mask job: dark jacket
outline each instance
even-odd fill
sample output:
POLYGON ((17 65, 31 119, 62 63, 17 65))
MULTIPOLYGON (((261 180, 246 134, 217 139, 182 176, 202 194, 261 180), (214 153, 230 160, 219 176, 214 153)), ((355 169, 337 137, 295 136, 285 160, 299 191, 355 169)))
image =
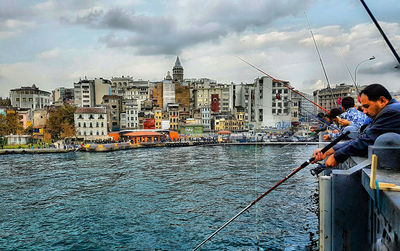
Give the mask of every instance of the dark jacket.
POLYGON ((382 134, 389 132, 392 132, 400 134, 400 103, 393 99, 371 120, 371 123, 367 126, 363 132, 358 135, 358 138, 339 145, 334 146, 333 148, 335 152, 334 154, 335 160, 341 163, 351 156, 368 156, 368 146, 374 144, 376 138, 382 134))

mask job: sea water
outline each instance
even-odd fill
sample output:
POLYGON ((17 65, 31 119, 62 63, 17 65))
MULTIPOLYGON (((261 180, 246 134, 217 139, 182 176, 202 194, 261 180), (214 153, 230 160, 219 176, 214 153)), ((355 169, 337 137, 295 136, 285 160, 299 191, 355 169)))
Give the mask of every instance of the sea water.
MULTIPOLYGON (((287 146, 200 146, 194 147, 141 149, 101 153, 80 152, 63 154, 11 155, 0 156, 0 249, 61 250, 189 250, 193 248, 241 210, 310 157, 315 146, 287 146)), ((315 199, 317 179, 309 174, 309 167, 294 176, 251 208, 201 247, 205 250, 309 250, 315 248, 318 224, 315 199)))

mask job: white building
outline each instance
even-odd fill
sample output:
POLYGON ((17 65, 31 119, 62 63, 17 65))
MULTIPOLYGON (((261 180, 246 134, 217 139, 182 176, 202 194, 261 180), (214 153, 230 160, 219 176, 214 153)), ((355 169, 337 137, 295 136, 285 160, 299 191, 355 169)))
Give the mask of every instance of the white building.
POLYGON ((245 120, 249 125, 249 129, 261 129, 272 128, 285 129, 291 127, 291 91, 282 84, 289 85, 289 82, 274 79, 267 77, 262 77, 255 80, 254 84, 249 85, 244 84, 236 85, 232 88, 233 90, 234 101, 235 107, 241 107, 245 108, 245 120))
POLYGON ((123 104, 124 110, 125 111, 120 114, 121 122, 120 120, 121 129, 137 129, 139 126, 139 116, 140 106, 137 99, 131 99, 129 100, 123 100, 123 104))
POLYGON ((13 107, 22 108, 27 108, 33 110, 38 109, 42 109, 50 104, 50 97, 51 93, 46 91, 39 90, 35 85, 32 85, 32 87, 23 87, 16 89, 12 89, 10 92, 10 96, 11 104, 13 107))
POLYGON ((105 108, 93 108, 81 107, 76 110, 74 115, 74 119, 76 134, 76 138, 82 138, 85 140, 95 140, 108 139, 107 126, 107 116, 105 108))
POLYGON ((204 130, 208 131, 211 130, 211 121, 210 108, 208 107, 204 107, 202 108, 201 109, 201 119, 204 130))
POLYGON ((138 88, 148 88, 152 85, 149 81, 141 80, 133 80, 133 77, 127 76, 124 76, 120 77, 115 77, 111 78, 111 93, 115 95, 124 96, 126 90, 133 87, 138 88))
POLYGON ((166 111, 168 106, 168 104, 174 104, 175 102, 175 85, 173 82, 169 72, 168 72, 166 77, 163 81, 162 83, 163 85, 163 111, 166 111))
POLYGON ((84 79, 86 80, 81 80, 77 83, 74 83, 74 103, 79 107, 91 107, 100 106, 102 102, 103 95, 110 95, 111 91, 111 82, 102 78, 98 79, 90 80, 84 79))

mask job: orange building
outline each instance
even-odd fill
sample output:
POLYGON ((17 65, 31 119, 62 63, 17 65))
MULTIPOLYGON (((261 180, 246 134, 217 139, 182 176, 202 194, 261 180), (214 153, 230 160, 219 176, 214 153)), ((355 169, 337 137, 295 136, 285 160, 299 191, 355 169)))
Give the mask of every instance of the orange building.
POLYGON ((129 137, 133 142, 133 143, 138 144, 144 142, 151 142, 160 141, 163 135, 159 133, 150 131, 136 131, 138 132, 133 132, 127 133, 123 136, 129 137))

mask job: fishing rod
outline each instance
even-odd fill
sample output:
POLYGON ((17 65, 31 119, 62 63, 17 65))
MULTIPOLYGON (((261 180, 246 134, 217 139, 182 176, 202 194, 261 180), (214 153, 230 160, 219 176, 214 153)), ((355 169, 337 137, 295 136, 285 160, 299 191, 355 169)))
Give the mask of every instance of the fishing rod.
POLYGON ((379 24, 370 10, 366 4, 364 0, 360 0, 362 4, 371 18, 374 23, 381 34, 385 41, 389 47, 394 56, 399 63, 400 65, 400 58, 396 51, 387 37, 383 30, 380 26, 379 24))
POLYGON ((326 124, 328 128, 340 131, 342 131, 341 129, 332 124, 331 124, 325 120, 314 114, 308 111, 306 112, 308 112, 317 119, 323 123, 326 124))
POLYGON ((321 55, 318 48, 313 32, 312 32, 310 23, 306 14, 306 12, 304 12, 308 25, 309 29, 310 32, 316 49, 321 65, 327 82, 327 88, 330 88, 330 83, 322 60, 321 55))
POLYGON ((236 57, 239 59, 250 66, 262 73, 268 77, 279 82, 280 83, 285 87, 291 90, 308 101, 315 105, 319 108, 323 110, 329 114, 330 112, 318 104, 311 100, 301 93, 297 91, 293 88, 286 84, 282 81, 274 78, 273 77, 262 70, 253 65, 245 60, 238 56, 236 57))
MULTIPOLYGON (((224 228, 238 217, 254 205, 260 200, 271 192, 284 182, 290 178, 298 172, 306 167, 316 159, 312 156, 310 159, 306 161, 284 178, 278 182, 255 200, 253 201, 247 206, 238 213, 235 216, 225 223, 213 233, 209 236, 193 249, 193 251, 197 250, 198 249, 205 243, 209 240, 224 228)), ((326 152, 332 147, 347 136, 350 132, 348 131, 339 136, 339 137, 330 143, 321 150, 321 154, 326 152)))

